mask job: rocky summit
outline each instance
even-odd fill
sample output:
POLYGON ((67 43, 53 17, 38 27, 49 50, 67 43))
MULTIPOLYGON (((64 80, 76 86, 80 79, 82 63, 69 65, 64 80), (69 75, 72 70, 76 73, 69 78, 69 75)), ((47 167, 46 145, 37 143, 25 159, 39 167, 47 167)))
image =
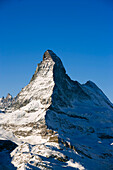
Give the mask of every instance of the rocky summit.
POLYGON ((12 169, 12 167, 19 170, 38 169, 61 169, 68 168, 66 169, 93 170, 98 170, 102 169, 107 170, 113 169, 113 105, 102 91, 95 83, 88 81, 84 84, 80 84, 79 82, 71 80, 67 74, 60 58, 51 50, 47 50, 43 56, 43 61, 39 63, 33 76, 29 84, 21 90, 21 92, 14 98, 10 97, 10 95, 4 99, 0 99, 0 137, 2 145, 4 140, 12 142, 11 149, 14 145, 13 151, 9 152, 9 147, 0 149, 1 161, 4 154, 11 157, 8 161, 10 160, 13 166, 6 166, 7 162, 7 159, 1 164, 0 168, 12 169))
POLYGON ((8 93, 5 99, 4 97, 0 98, 0 112, 5 112, 6 109, 7 111, 9 106, 10 107, 12 103, 13 99, 12 95, 9 93, 8 93))

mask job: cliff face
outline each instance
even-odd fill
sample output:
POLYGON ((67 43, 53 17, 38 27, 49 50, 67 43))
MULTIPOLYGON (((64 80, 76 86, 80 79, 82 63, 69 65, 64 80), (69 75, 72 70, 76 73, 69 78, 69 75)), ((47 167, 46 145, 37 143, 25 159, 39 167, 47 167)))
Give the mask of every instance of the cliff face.
POLYGON ((43 168, 56 169, 66 167, 72 167, 80 169, 100 169, 102 168, 107 169, 113 168, 112 159, 113 161, 113 150, 112 146, 113 132, 113 105, 104 94, 93 82, 89 81, 85 84, 80 84, 79 82, 71 80, 67 74, 63 65, 59 57, 51 50, 47 50, 43 56, 43 61, 38 66, 29 84, 14 98, 6 111, 8 113, 9 109, 11 113, 0 114, 0 123, 1 127, 0 132, 2 139, 8 139, 18 144, 18 147, 13 151, 11 155, 13 157, 12 164, 19 169, 36 168, 45 169, 43 168))

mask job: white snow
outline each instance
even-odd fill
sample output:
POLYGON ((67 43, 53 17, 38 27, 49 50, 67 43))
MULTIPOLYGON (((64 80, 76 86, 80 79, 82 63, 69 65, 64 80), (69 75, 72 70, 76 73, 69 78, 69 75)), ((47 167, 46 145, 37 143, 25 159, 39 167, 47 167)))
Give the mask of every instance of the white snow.
POLYGON ((80 170, 85 170, 85 169, 81 164, 76 162, 74 163, 72 159, 68 161, 67 164, 68 164, 67 167, 71 167, 76 168, 80 170))

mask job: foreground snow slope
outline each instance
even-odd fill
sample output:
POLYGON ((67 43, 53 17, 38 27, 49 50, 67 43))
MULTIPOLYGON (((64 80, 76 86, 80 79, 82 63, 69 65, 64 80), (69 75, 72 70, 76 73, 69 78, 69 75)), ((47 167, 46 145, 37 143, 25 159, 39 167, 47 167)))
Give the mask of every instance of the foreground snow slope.
POLYGON ((106 169, 113 169, 113 105, 100 89, 92 82, 90 81, 83 85, 76 81, 72 81, 67 74, 59 57, 58 57, 51 51, 49 50, 44 53, 43 60, 38 66, 29 84, 13 99, 11 104, 5 109, 7 113, 0 113, 0 136, 2 140, 10 140, 19 146, 11 153, 13 165, 19 170, 28 169, 61 169, 65 168, 70 169, 76 168, 77 169, 87 169, 91 170, 106 169))

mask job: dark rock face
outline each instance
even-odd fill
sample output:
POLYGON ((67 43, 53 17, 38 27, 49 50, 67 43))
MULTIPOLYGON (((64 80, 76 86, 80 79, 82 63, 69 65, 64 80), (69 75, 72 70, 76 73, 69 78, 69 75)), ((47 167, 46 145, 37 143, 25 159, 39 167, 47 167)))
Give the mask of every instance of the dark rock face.
POLYGON ((76 104, 79 103, 79 104, 94 105, 101 106, 105 104, 105 108, 108 104, 112 109, 113 105, 105 95, 93 82, 89 81, 85 84, 83 84, 83 85, 76 81, 71 80, 69 76, 67 75, 64 67, 61 60, 60 59, 53 51, 49 50, 44 53, 43 60, 47 60, 51 58, 55 63, 54 65, 53 72, 53 77, 55 84, 52 97, 52 105, 63 106, 61 107, 71 106, 71 103, 76 100, 77 101, 76 104), (98 101, 100 100, 103 101, 103 104, 101 104, 102 102, 98 101))
POLYGON ((9 153, 13 151, 17 146, 16 144, 11 141, 7 140, 0 140, 0 152, 4 151, 2 150, 7 150, 9 153))
POLYGON ((16 170, 16 169, 13 165, 12 163, 11 165, 11 160, 10 153, 18 146, 16 144, 8 140, 0 140, 0 169, 3 170, 16 170))

